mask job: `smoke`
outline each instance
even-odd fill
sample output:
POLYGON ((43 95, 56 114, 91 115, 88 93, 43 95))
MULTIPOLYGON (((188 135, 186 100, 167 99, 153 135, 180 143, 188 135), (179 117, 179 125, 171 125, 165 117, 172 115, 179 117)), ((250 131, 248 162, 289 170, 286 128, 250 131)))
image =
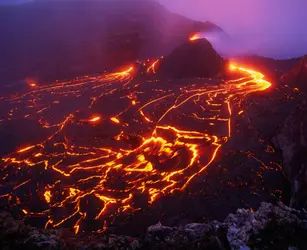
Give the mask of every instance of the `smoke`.
MULTIPOLYGON (((229 35, 231 39, 226 39, 216 34, 219 38, 212 41, 212 37, 209 39, 220 53, 228 55, 252 53, 268 57, 281 58, 287 58, 301 56, 307 53, 307 29, 304 27, 307 22, 307 16, 305 13, 305 0, 227 0, 156 0, 167 7, 171 11, 196 20, 213 22, 221 27, 229 35)), ((9 2, 14 3, 26 2, 30 0, 0 0, 0 4, 9 2)), ((123 4, 117 4, 118 8, 123 4)), ((106 0, 99 0, 102 2, 106 0)))
POLYGON ((215 47, 220 51, 227 54, 234 54, 251 53, 269 57, 280 58, 287 58, 301 56, 307 53, 307 30, 305 26, 307 19, 304 0, 268 0, 234 0, 230 1, 224 0, 157 0, 172 11, 200 21, 210 21, 220 26, 230 36, 231 40, 226 40, 218 36, 218 34, 211 34, 210 39, 215 47), (221 39, 212 38, 217 36, 221 39))
POLYGON ((201 38, 206 38, 213 46, 216 51, 221 55, 227 57, 238 56, 240 55, 253 54, 252 50, 241 41, 237 41, 228 36, 223 32, 219 31, 212 31, 208 32, 202 32, 197 35, 201 38))

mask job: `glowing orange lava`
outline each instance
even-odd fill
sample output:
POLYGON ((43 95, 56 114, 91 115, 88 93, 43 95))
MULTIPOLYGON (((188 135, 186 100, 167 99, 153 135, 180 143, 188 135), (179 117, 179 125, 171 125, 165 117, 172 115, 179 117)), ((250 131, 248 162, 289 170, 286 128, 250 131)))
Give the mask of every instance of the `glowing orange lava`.
POLYGON ((26 78, 25 81, 30 87, 36 87, 37 85, 36 81, 34 79, 30 78, 26 78))
POLYGON ((47 203, 50 203, 51 199, 51 192, 47 190, 46 192, 45 190, 44 196, 47 203))
POLYGON ((156 67, 157 63, 161 60, 159 59, 156 60, 150 65, 151 66, 147 68, 147 73, 153 72, 151 73, 156 73, 156 67))
POLYGON ((92 118, 88 121, 90 122, 95 123, 101 120, 101 117, 100 116, 96 116, 92 118))
MULTIPOLYGON (((217 85, 207 84, 205 78, 203 83, 193 84, 184 84, 179 87, 170 86, 163 82, 138 84, 133 81, 133 67, 120 72, 95 76, 85 76, 73 80, 35 88, 28 92, 7 97, 1 100, 8 108, 3 122, 21 119, 36 121, 44 132, 40 142, 32 145, 25 145, 15 152, 1 159, 1 172, 2 186, 7 186, 6 193, 0 195, 12 207, 18 205, 25 216, 39 216, 46 221, 45 227, 71 226, 75 233, 79 232, 87 221, 99 221, 100 228, 94 228, 98 232, 103 232, 111 219, 120 214, 142 209, 134 201, 140 195, 144 196, 150 205, 160 197, 186 188, 195 178, 206 170, 216 158, 222 145, 232 136, 232 117, 237 115, 234 108, 247 94, 265 90, 271 86, 262 73, 231 64, 228 69, 244 74, 242 78, 217 85), (89 117, 82 114, 102 114, 89 117), (99 124, 89 127, 87 122, 99 124), (40 208, 39 201, 45 203, 40 208), (103 118, 106 123, 100 122, 103 118)), ((155 72, 156 60, 149 68, 148 73, 155 72)), ((200 36, 196 35, 189 39, 194 40, 200 36)), ((244 114, 242 109, 238 115, 244 114)))
POLYGON ((189 39, 190 41, 194 41, 200 39, 201 38, 200 33, 195 33, 197 34, 193 34, 189 39))
POLYGON ((120 123, 119 119, 115 117, 112 117, 110 118, 112 122, 119 124, 120 123))

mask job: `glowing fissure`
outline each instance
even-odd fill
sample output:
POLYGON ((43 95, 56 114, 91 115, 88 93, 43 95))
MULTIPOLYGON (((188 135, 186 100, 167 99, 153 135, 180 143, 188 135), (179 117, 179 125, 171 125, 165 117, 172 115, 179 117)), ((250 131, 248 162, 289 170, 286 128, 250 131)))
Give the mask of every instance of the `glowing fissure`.
MULTIPOLYGON (((244 73, 245 77, 215 86, 207 84, 188 84, 182 88, 165 89, 162 85, 156 84, 144 90, 144 84, 133 85, 133 66, 121 72, 94 76, 87 76, 69 81, 41 87, 29 85, 33 89, 26 93, 3 98, 1 102, 12 107, 3 122, 20 118, 35 120, 47 132, 47 136, 38 144, 21 146, 16 152, 1 159, 1 177, 3 184, 8 183, 13 187, 8 193, 0 194, 0 199, 7 199, 10 206, 16 205, 16 200, 24 199, 18 190, 25 188, 24 202, 32 187, 36 187, 36 193, 31 193, 31 200, 18 205, 26 216, 40 216, 46 220, 46 228, 60 226, 68 222, 77 234, 82 228, 82 223, 89 218, 88 204, 89 199, 96 200, 93 205, 97 208, 96 213, 89 217, 103 222, 97 232, 103 232, 106 228, 106 218, 111 218, 121 213, 141 209, 133 203, 135 195, 145 195, 149 204, 155 202, 160 196, 170 194, 177 190, 183 190, 216 159, 219 149, 231 137, 231 121, 233 116, 242 114, 243 110, 234 115, 232 107, 236 105, 237 100, 248 94, 269 88, 271 84, 265 80, 261 73, 231 64, 229 70, 244 73), (87 125, 87 131, 100 126, 110 133, 106 140, 95 137, 92 143, 82 141, 78 128, 87 125), (101 105, 105 98, 108 106, 105 112, 92 112, 92 108, 101 105), (109 104, 110 97, 117 100, 127 100, 128 106, 121 107, 120 103, 109 104), (76 107, 66 108, 66 101, 71 102, 72 97, 77 99, 76 107), (30 212, 38 209, 36 204, 39 200, 45 202, 40 212, 30 212), (66 211, 61 214, 53 214, 54 209, 66 211), (194 129, 185 128, 188 121, 194 129), (39 176, 34 175, 36 167, 40 172, 39 176), (62 115, 56 115, 59 109, 62 115), (76 136, 72 136, 73 129, 76 136), (84 101, 78 101, 82 97, 84 101)), ((148 73, 154 73, 157 60, 147 69, 148 73)))
POLYGON ((156 71, 156 67, 158 63, 160 60, 161 59, 158 59, 154 61, 150 66, 150 67, 147 68, 147 73, 154 73, 155 75, 156 71))
POLYGON ((200 39, 201 37, 200 33, 196 33, 192 35, 191 35, 189 39, 190 41, 194 41, 200 39))

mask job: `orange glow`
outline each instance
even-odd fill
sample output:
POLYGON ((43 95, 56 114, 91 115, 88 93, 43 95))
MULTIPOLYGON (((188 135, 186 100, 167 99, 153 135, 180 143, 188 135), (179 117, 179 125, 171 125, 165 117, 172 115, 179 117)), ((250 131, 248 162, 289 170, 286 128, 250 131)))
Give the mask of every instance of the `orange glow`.
POLYGON ((35 146, 34 144, 33 146, 29 146, 21 149, 18 151, 16 152, 21 153, 31 150, 29 149, 33 149, 35 146))
POLYGON ((151 66, 147 68, 147 73, 153 72, 151 73, 156 73, 156 67, 157 63, 161 60, 159 59, 156 60, 150 65, 151 66))
POLYGON ((146 121, 151 122, 152 122, 149 118, 145 116, 144 112, 141 110, 140 109, 140 114, 143 116, 146 121))
POLYGON ((193 41, 197 40, 201 38, 200 33, 195 33, 197 34, 192 34, 194 35, 190 36, 189 40, 192 41, 193 41))
MULTIPOLYGON (((64 224, 78 234, 83 229, 82 225, 88 220, 98 220, 101 227, 95 232, 104 232, 108 226, 106 221, 112 221, 117 215, 142 209, 133 201, 136 195, 143 194, 150 205, 161 197, 184 189, 190 185, 196 177, 202 174, 218 157, 219 151, 231 137, 235 128, 233 118, 244 113, 240 104, 246 95, 265 90, 271 86, 262 73, 233 64, 228 65, 231 72, 240 72, 243 78, 214 85, 203 82, 199 84, 186 83, 173 87, 166 82, 157 80, 140 83, 133 81, 133 66, 122 71, 94 76, 86 76, 64 82, 57 82, 51 85, 33 88, 29 92, 7 97, 0 101, 9 106, 4 121, 26 117, 37 122, 44 132, 38 144, 29 144, 1 159, 0 163, 4 171, 0 172, 0 177, 4 180, 2 185, 9 183, 7 194, 2 194, 0 198, 14 200, 15 190, 23 190, 29 199, 43 200, 46 207, 42 209, 22 203, 21 197, 15 199, 22 212, 28 216, 41 216, 46 220, 45 228, 56 228, 64 224), (108 122, 97 129, 87 124, 101 121, 103 116, 108 122), (94 214, 88 215, 89 207, 94 205, 97 209, 94 214), (39 182, 31 174, 39 172, 42 176, 39 182), (81 114, 93 114, 83 120, 77 119, 81 114), (75 100, 74 106, 70 107, 71 100, 75 100), (20 181, 15 176, 23 176, 20 181)), ((147 69, 148 73, 156 73, 157 59, 147 69)), ((198 33, 190 37, 191 41, 201 38, 198 33)), ((272 152, 272 148, 268 146, 266 152, 272 152)))
POLYGON ((101 116, 96 116, 92 118, 88 121, 94 123, 100 121, 101 120, 101 116))
POLYGON ((34 79, 30 78, 26 78, 25 81, 28 85, 28 86, 32 87, 36 87, 37 85, 36 81, 34 79))
POLYGON ((50 203, 51 199, 51 192, 50 191, 46 191, 44 194, 45 199, 47 203, 50 203))
POLYGON ((122 75, 124 75, 132 73, 132 72, 134 69, 134 67, 132 66, 128 68, 127 69, 117 73, 117 74, 122 75))
POLYGON ((120 123, 119 119, 115 117, 112 117, 109 119, 115 123, 119 124, 120 123))
POLYGON ((229 67, 230 70, 235 71, 235 70, 249 75, 254 78, 252 79, 254 80, 250 81, 242 82, 241 84, 237 84, 237 88, 240 88, 244 86, 248 83, 253 82, 257 84, 257 91, 262 91, 267 89, 271 87, 271 83, 265 80, 264 79, 264 75, 261 73, 250 69, 246 69, 242 67, 238 66, 233 65, 235 64, 230 64, 229 67))
POLYGON ((79 225, 75 225, 74 228, 75 235, 76 234, 78 234, 79 230, 79 225))

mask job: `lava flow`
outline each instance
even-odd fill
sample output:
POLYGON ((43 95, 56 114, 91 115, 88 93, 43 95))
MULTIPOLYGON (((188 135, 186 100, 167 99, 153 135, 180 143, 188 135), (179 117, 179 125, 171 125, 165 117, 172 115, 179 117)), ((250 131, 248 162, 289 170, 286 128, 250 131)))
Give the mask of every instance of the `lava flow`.
POLYGON ((194 41, 197 40, 201 38, 200 33, 196 33, 192 35, 191 35, 189 39, 190 41, 194 41))
MULTIPOLYGON (((184 189, 215 160, 220 148, 232 135, 232 117, 238 115, 233 112, 233 107, 248 94, 269 88, 271 84, 265 80, 261 73, 231 64, 229 70, 240 72, 245 77, 219 84, 213 84, 207 79, 186 84, 175 84, 162 82, 155 80, 141 82, 133 79, 134 71, 133 67, 121 72, 94 76, 87 76, 69 81, 40 87, 36 84, 34 89, 31 85, 26 93, 12 95, 1 99, 3 124, 23 121, 39 128, 36 132, 40 136, 30 144, 22 146, 12 153, 2 158, 0 176, 2 180, 0 191, 1 202, 5 202, 11 209, 16 208, 23 213, 26 218, 40 218, 44 223, 46 228, 54 228, 62 226, 71 227, 77 233, 81 230, 94 230, 98 232, 104 231, 107 225, 112 223, 112 218, 122 213, 127 213, 142 209, 142 201, 151 204, 161 197, 184 189)), ((155 64, 159 61, 155 61, 146 72, 155 72, 155 64)))

